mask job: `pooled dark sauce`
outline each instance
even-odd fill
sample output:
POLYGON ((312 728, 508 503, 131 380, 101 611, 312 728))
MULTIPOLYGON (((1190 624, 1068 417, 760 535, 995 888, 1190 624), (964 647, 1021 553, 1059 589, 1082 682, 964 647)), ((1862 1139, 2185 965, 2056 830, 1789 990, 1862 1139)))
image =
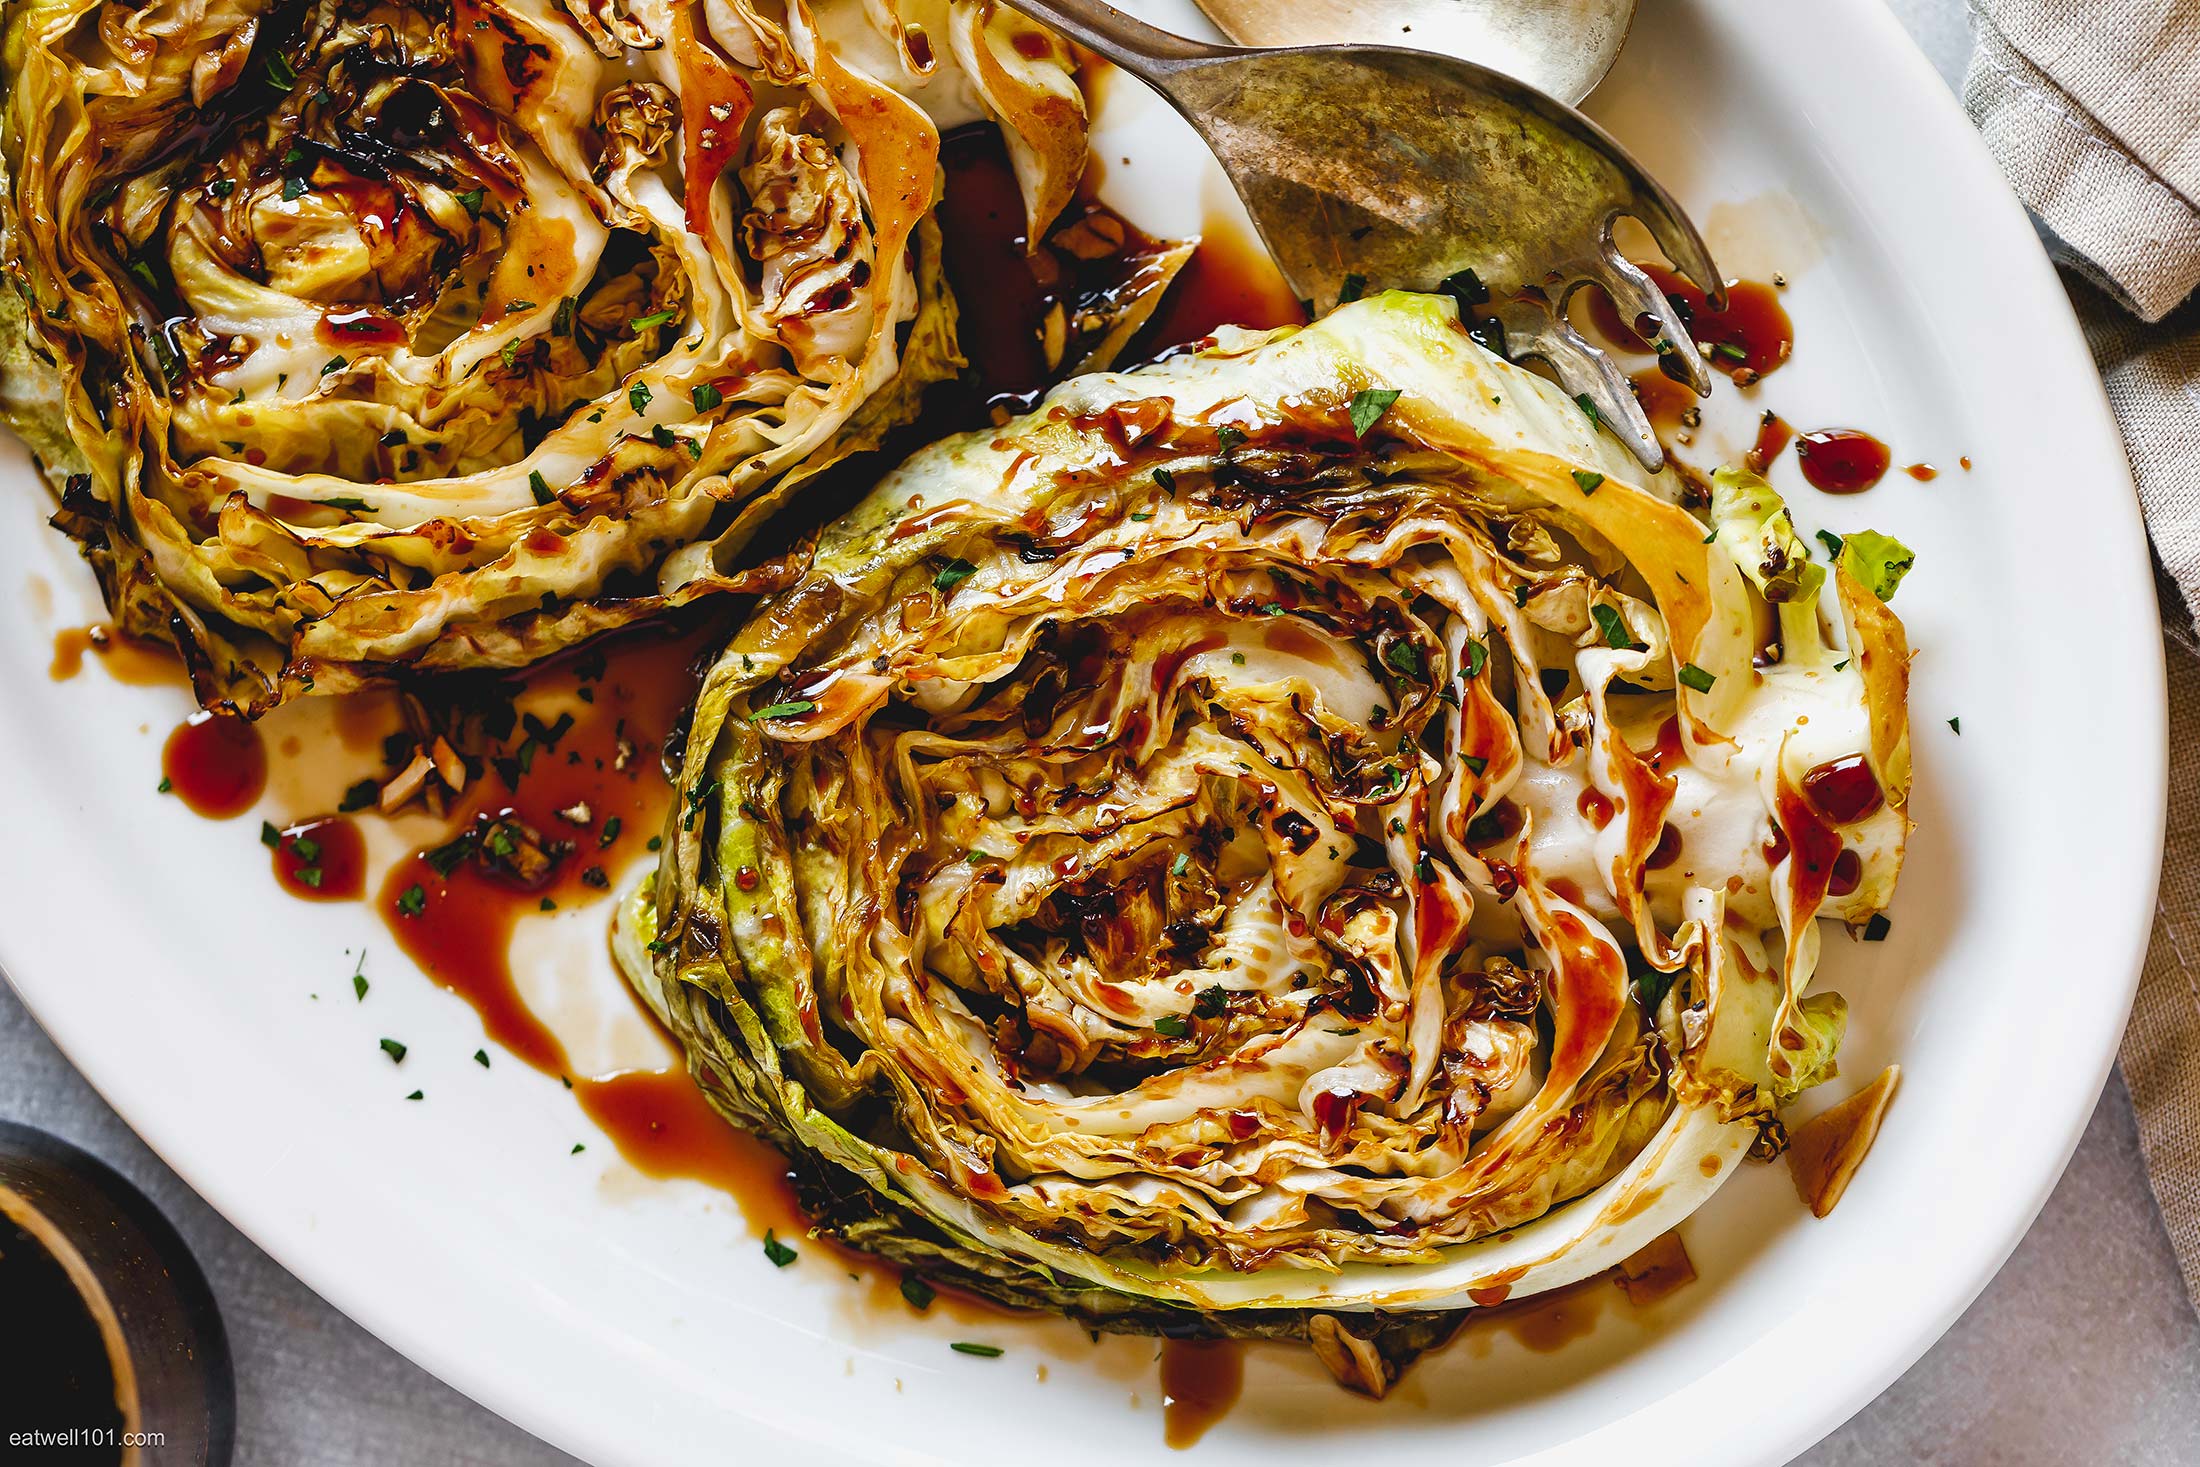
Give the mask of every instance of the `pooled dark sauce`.
MULTIPOLYGON (((946 183, 940 212, 947 276, 961 312, 957 332, 972 369, 957 416, 940 427, 971 426, 993 416, 1027 410, 1047 386, 1073 367, 1095 337, 1078 326, 1108 320, 1153 279, 1164 243, 1132 226, 1085 191, 1048 228, 1037 250, 1030 248, 1020 191, 997 129, 979 126, 958 130, 942 142, 941 165, 946 183)), ((1212 222, 1150 319, 1132 336, 1117 364, 1144 360, 1208 336, 1221 323, 1266 327, 1303 322, 1302 310, 1257 246, 1230 227, 1212 222)))
POLYGON ((1243 1387, 1246 1342, 1239 1340, 1162 1340, 1160 1370, 1164 1409, 1164 1436, 1167 1446, 1181 1451, 1192 1446, 1235 1405, 1243 1387))
POLYGON ((169 735, 163 750, 164 785, 197 814, 212 819, 231 819, 251 809, 262 793, 267 779, 267 755, 256 726, 239 717, 202 711, 192 715, 169 735))
POLYGON ((1653 428, 1665 433, 1688 426, 1693 422, 1699 401, 1692 390, 1655 369, 1634 373, 1630 380, 1639 403, 1653 428))
POLYGON ((1883 791, 1866 758, 1859 753, 1818 765, 1807 772, 1801 781, 1803 791, 1813 805, 1833 824, 1851 824, 1864 820, 1881 808, 1884 802, 1883 791))
POLYGON ((40 1448, 24 1447, 19 1458, 25 1462, 62 1462, 87 1467, 124 1461, 120 1434, 127 1424, 118 1403, 117 1384, 104 1333, 61 1261, 38 1239, 5 1214, 0 1214, 0 1318, 10 1339, 0 1374, 0 1420, 15 1429, 81 1430, 79 1445, 42 1454, 40 1448))
POLYGON ((1803 433, 1796 440, 1796 454, 1805 479, 1820 491, 1836 494, 1855 494, 1875 486, 1888 470, 1892 457, 1886 444, 1862 430, 1842 428, 1803 433))
MULTIPOLYGON (((1793 353, 1794 328, 1772 285, 1737 278, 1726 282, 1725 308, 1713 311, 1704 292, 1661 264, 1637 262, 1670 300, 1709 364, 1745 385, 1777 369, 1793 353)), ((1652 351, 1655 338, 1644 333, 1649 321, 1624 322, 1608 293, 1592 285, 1582 292, 1594 329, 1611 343, 1628 350, 1652 351)))
POLYGON ((476 1007, 491 1038, 536 1068, 559 1075, 569 1070, 563 1045, 523 1001, 514 982, 508 951, 519 919, 528 913, 602 902, 614 888, 613 874, 637 859, 662 827, 672 793, 658 765, 658 750, 681 716, 696 686, 688 667, 708 641, 692 633, 681 637, 643 634, 545 665, 530 674, 517 704, 524 712, 466 788, 452 816, 450 840, 399 860, 382 880, 376 904, 400 945, 429 976, 476 1007))
POLYGON ((271 856, 278 884, 291 895, 311 900, 345 900, 359 898, 365 891, 366 842, 356 822, 345 816, 305 821, 282 830, 271 856))
POLYGON ((715 1111, 683 1066, 660 1069, 632 1070, 572 1080, 575 1097, 593 1123, 614 1141, 625 1160, 647 1176, 700 1181, 736 1197, 743 1221, 757 1238, 774 1229, 781 1236, 798 1237, 808 1225, 798 1206, 786 1159, 767 1144, 733 1125, 715 1111))

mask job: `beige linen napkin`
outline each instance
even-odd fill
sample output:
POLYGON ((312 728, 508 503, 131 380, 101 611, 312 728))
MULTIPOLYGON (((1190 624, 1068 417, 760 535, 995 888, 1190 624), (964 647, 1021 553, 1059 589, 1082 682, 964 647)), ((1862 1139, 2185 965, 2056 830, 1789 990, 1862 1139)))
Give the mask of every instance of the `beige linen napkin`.
POLYGON ((1963 98, 1991 151, 2040 225, 2052 254, 2080 279, 2065 277, 2124 436, 2152 540, 2169 634, 2170 752, 2168 834, 2155 929, 2121 1058, 2151 1178, 2190 1293, 2200 1305, 2200 651, 2200 341, 2200 88, 2200 4, 2192 0, 1972 0, 1977 39, 1963 98))

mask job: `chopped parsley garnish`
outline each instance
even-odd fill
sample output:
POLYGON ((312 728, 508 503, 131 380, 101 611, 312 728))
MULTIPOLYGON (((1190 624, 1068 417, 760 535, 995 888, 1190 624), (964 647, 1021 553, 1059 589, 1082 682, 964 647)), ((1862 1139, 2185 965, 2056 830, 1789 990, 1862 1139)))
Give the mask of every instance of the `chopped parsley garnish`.
POLYGON ((390 1038, 384 1038, 379 1041, 379 1046, 391 1059, 393 1063, 402 1063, 408 1051, 408 1047, 401 1042, 390 1038))
POLYGON ((208 186, 208 191, 214 198, 225 199, 231 196, 236 188, 234 180, 227 178, 218 178, 211 181, 208 186))
POLYGON ((456 195, 458 201, 471 218, 478 220, 481 214, 485 197, 485 191, 479 187, 456 195))
POLYGON ((974 564, 958 557, 951 560, 937 572, 933 581, 934 588, 943 592, 948 591, 975 573, 977 568, 974 564))
POLYGON ((1226 456, 1236 447, 1245 441, 1246 435, 1242 429, 1226 425, 1217 428, 1217 453, 1226 456))
POLYGON ((1387 665, 1407 677, 1420 678, 1423 674, 1423 660, 1419 649, 1410 641, 1400 640, 1392 643, 1385 652, 1384 659, 1387 665))
POLYGON ((279 830, 270 822, 263 820, 260 833, 260 842, 271 849, 279 849, 281 842, 281 836, 279 830))
POLYGON ((1190 862, 1188 852, 1178 852, 1172 861, 1169 870, 1171 877, 1182 877, 1188 869, 1190 862))
POLYGON ((575 1143, 570 1150, 569 1155, 577 1155, 582 1153, 585 1149, 584 1143, 575 1143))
POLYGON ((1469 755, 1460 755, 1460 761, 1476 776, 1482 775, 1487 769, 1487 759, 1481 756, 1469 755))
POLYGON ((306 192, 308 187, 305 180, 295 175, 285 175, 282 181, 281 196, 284 201, 294 201, 306 192))
POLYGON ((695 412, 707 412, 719 406, 724 399, 720 391, 714 384, 704 383, 691 387, 691 399, 695 412))
POLYGON ((1472 268, 1464 269, 1444 278, 1438 285, 1438 292, 1452 296, 1459 306, 1463 317, 1469 308, 1487 303, 1491 294, 1472 268))
POLYGON ((937 1297, 936 1290, 915 1274, 904 1274, 900 1282, 900 1291, 905 1300, 915 1309, 921 1312, 927 1310, 937 1297))
POLYGON ((1228 1007, 1229 994, 1227 989, 1218 984, 1201 989, 1194 998, 1194 1013, 1201 1018, 1215 1018, 1221 1016, 1228 1007))
POLYGON ((1717 358, 1738 363, 1746 363, 1749 354, 1743 348, 1731 343, 1718 342, 1710 344, 1710 352, 1717 358))
POLYGON ((763 1244, 765 1255, 775 1267, 784 1268, 795 1262, 799 1256, 795 1250, 778 1240, 774 1231, 768 1228, 763 1244))
POLYGON ((473 1058, 484 1069, 490 1068, 490 1060, 486 1053, 485 1049, 477 1049, 474 1053, 473 1058))
POLYGON ((1340 285, 1336 302, 1340 305, 1360 300, 1365 293, 1367 282, 1364 275, 1355 272, 1345 275, 1340 285))
POLYGON ((1592 606, 1592 614, 1607 646, 1619 650, 1642 650, 1642 645, 1634 641, 1619 612, 1609 605, 1599 603, 1592 606))
POLYGON ((293 873, 296 879, 309 888, 318 889, 322 884, 324 874, 321 868, 313 865, 299 868, 293 873))
POLYGON ((1000 1347, 987 1344, 961 1341, 951 1343, 951 1349, 959 1353, 985 1358, 999 1358, 1006 1352, 1000 1347))
MULTIPOLYGON (((720 787, 720 780, 714 776, 686 793, 686 809, 683 816, 682 830, 692 831, 698 814, 706 808, 710 800, 715 797, 720 787)), ((751 714, 752 721, 762 714, 751 714)))
POLYGON ((1593 425, 1602 426, 1603 421, 1600 413, 1592 399, 1585 393, 1574 395, 1574 401, 1580 409, 1589 419, 1593 425))
POLYGON ((766 706, 749 714, 750 721, 754 722, 798 716, 815 710, 819 705, 813 700, 792 700, 766 706))
POLYGON ((477 836, 470 829, 447 842, 422 853, 423 858, 439 876, 447 876, 473 852, 477 843, 477 836))
POLYGON ((156 786, 156 792, 165 794, 173 791, 173 781, 165 774, 156 786))
POLYGON ((1370 389, 1356 392, 1349 404, 1348 414, 1355 436, 1363 439, 1377 421, 1385 414, 1401 395, 1398 389, 1370 389))
POLYGON ((416 1090, 405 1097, 408 1101, 420 1101, 424 1100, 424 1092, 420 1090, 416 1090))
POLYGON ((1698 692, 1709 692, 1716 680, 1715 676, 1693 663, 1682 664, 1677 674, 1677 679, 1681 684, 1698 692))
POLYGON ((1830 558, 1838 561, 1845 543, 1843 537, 1822 529, 1815 532, 1816 538, 1825 546, 1830 558))
POLYGON ((1571 476, 1584 495, 1593 494, 1606 481, 1603 474, 1589 471, 1573 470, 1571 476))
POLYGON ((628 395, 632 410, 638 414, 645 411, 652 398, 652 394, 646 383, 636 382, 630 387, 628 395))
POLYGON ((634 318, 629 321, 630 331, 636 334, 667 323, 674 319, 677 313, 673 310, 669 309, 634 318))
POLYGON ((1951 717, 1947 722, 1952 731, 1958 735, 1961 735, 1960 717, 1951 717))
POLYGON ((425 911, 425 895, 423 887, 418 883, 414 883, 400 894, 397 903, 400 913, 409 917, 418 917, 425 911))
POLYGON ((349 365, 348 359, 340 354, 328 360, 321 368, 319 375, 324 377, 340 371, 349 365))
POLYGON ((572 335, 577 301, 571 297, 563 297, 560 301, 554 314, 551 330, 553 334, 568 337, 572 335))
POLYGON ((1152 476, 1156 484, 1168 495, 1173 498, 1176 490, 1176 478, 1172 471, 1166 468, 1155 468, 1152 476))
POLYGON ((1153 1027, 1156 1033, 1171 1038, 1183 1038, 1189 1033, 1189 1026, 1186 1020, 1180 1016, 1168 1015, 1155 1019, 1153 1027))
POLYGON ((599 848, 607 848, 617 840, 622 828, 622 819, 614 815, 606 821, 598 837, 599 848))
POLYGON ((549 505, 555 498, 540 470, 531 470, 528 477, 529 488, 537 505, 549 505))

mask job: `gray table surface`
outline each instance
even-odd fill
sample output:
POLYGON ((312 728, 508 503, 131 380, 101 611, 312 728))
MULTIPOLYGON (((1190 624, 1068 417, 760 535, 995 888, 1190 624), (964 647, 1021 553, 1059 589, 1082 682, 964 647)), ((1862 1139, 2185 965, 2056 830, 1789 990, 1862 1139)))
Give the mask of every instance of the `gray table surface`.
MULTIPOLYGON (((1800 1461, 1812 1467, 1914 1463, 1977 1467, 2005 1464, 2134 1465, 2200 1463, 2200 1321, 2188 1301, 2145 1175, 2127 1092, 2112 1078, 2067 1173, 2008 1265, 1940 1343, 1888 1391, 1800 1461)), ((47 1040, 10 991, 0 986, 0 1114, 65 1136, 105 1159, 142 1187, 176 1224, 213 1281, 232 1338, 239 1392, 238 1467, 443 1467, 553 1467, 574 1462, 413 1366, 314 1295, 203 1202, 141 1143, 47 1040)), ((1971 45, 1960 0, 1889 0, 1892 8, 1954 87, 1971 45)))

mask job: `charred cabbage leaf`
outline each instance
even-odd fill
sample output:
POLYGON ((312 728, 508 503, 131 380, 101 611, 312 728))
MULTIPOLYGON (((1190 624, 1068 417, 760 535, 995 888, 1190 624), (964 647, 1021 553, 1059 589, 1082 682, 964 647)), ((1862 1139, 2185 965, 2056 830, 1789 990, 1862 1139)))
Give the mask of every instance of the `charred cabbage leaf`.
POLYGON ((142 6, 102 0, 17 0, 7 8, 0 142, 7 173, 0 222, 15 300, 4 318, 8 413, 64 488, 59 524, 83 543, 123 629, 177 643, 204 703, 253 714, 306 690, 339 691, 394 670, 520 664, 687 600, 760 583, 731 571, 734 553, 795 485, 912 414, 922 387, 961 365, 931 209, 942 126, 991 118, 1005 129, 1029 211, 1051 218, 1083 170, 1086 120, 1065 43, 979 0, 630 6, 619 0, 532 3, 233 0, 142 6))

